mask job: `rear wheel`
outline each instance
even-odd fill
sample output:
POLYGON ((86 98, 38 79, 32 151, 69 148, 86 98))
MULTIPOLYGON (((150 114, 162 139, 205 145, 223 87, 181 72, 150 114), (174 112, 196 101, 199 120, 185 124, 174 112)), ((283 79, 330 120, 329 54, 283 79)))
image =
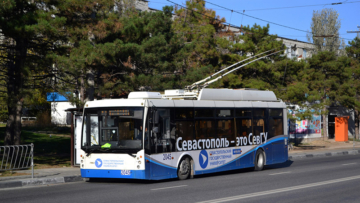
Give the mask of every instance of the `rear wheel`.
POLYGON ((265 161, 265 158, 263 150, 259 150, 256 152, 255 161, 255 171, 259 171, 263 170, 265 161))
POLYGON ((190 161, 188 157, 183 158, 180 162, 180 163, 178 167, 178 174, 177 172, 179 180, 184 180, 188 178, 190 174, 190 161))

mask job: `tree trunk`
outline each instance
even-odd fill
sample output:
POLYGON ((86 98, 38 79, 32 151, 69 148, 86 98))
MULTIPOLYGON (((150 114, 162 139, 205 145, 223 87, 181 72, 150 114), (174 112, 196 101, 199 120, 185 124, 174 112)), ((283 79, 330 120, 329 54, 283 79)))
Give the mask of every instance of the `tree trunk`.
POLYGON ((85 84, 83 70, 81 75, 80 82, 80 99, 81 103, 84 103, 85 99, 85 84))
POLYGON ((358 139, 359 139, 359 118, 360 114, 359 116, 359 111, 357 110, 355 110, 355 138, 358 139))
POLYGON ((325 105, 325 107, 323 109, 324 114, 322 116, 323 120, 322 118, 323 122, 323 140, 328 140, 328 132, 326 118, 327 115, 325 113, 327 109, 325 105))
POLYGON ((324 114, 322 115, 323 125, 323 140, 328 140, 327 131, 327 130, 326 115, 324 114))
POLYGON ((27 50, 27 44, 26 40, 22 39, 14 39, 10 44, 14 46, 8 51, 9 58, 7 73, 8 78, 7 85, 7 95, 8 115, 9 119, 8 119, 6 128, 5 137, 4 141, 5 145, 17 145, 21 144, 21 121, 23 102, 23 91, 22 87, 24 80, 22 70, 25 65, 27 50))

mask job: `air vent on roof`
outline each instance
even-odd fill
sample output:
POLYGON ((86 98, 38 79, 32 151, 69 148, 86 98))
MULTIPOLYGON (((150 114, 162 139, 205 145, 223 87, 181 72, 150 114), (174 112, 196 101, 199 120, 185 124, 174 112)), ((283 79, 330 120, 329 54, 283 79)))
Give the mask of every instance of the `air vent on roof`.
POLYGON ((128 95, 128 99, 161 99, 162 97, 162 95, 158 92, 132 92, 128 95))

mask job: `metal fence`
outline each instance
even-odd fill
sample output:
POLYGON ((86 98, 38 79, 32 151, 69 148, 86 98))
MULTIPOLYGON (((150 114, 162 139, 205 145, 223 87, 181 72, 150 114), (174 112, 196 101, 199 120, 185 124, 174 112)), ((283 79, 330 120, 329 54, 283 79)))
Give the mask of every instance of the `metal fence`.
POLYGON ((34 175, 34 169, 33 158, 34 146, 32 142, 31 144, 25 145, 0 146, 0 171, 16 170, 23 169, 32 168, 32 179, 34 175))

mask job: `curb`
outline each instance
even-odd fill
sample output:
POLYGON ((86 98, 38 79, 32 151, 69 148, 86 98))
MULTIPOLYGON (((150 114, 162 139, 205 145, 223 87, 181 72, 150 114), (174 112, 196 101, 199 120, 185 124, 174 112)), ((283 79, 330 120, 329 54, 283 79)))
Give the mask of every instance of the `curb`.
POLYGON ((360 149, 358 150, 349 150, 345 151, 329 152, 320 153, 308 154, 297 154, 289 156, 288 157, 289 160, 303 159, 306 158, 325 157, 334 156, 351 155, 355 155, 360 154, 360 149))
POLYGON ((83 178, 80 176, 64 176, 64 177, 44 178, 27 179, 18 181, 4 181, 0 182, 0 189, 7 188, 19 187, 28 186, 37 186, 42 185, 55 184, 72 182, 76 182, 83 181, 83 178))

